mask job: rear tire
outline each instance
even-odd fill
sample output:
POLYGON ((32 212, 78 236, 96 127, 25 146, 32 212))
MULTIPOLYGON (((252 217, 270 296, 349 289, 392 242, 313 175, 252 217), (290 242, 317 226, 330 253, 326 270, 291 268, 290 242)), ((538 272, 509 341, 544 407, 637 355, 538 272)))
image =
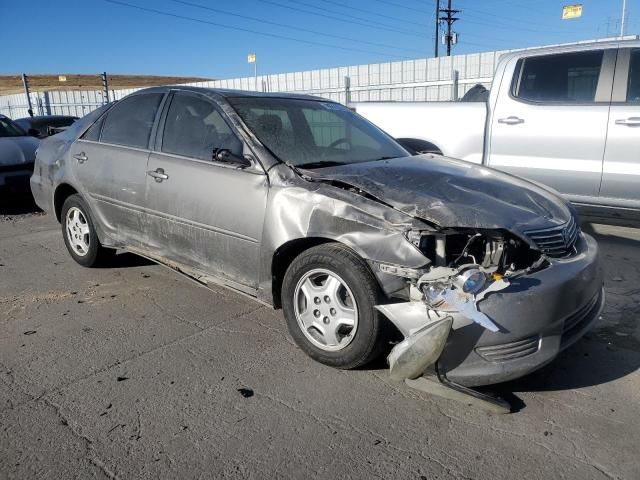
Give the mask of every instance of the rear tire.
POLYGON ((113 257, 115 250, 106 248, 101 245, 96 232, 95 225, 90 213, 88 206, 82 197, 78 194, 72 194, 64 201, 61 212, 61 222, 62 232, 65 244, 72 258, 79 264, 86 267, 95 267, 105 263, 105 262, 113 257))
POLYGON ((295 258, 287 270, 283 282, 281 300, 288 329, 295 342, 305 353, 318 362, 341 369, 352 369, 365 365, 379 356, 385 346, 385 338, 382 315, 374 308, 379 302, 381 292, 378 283, 366 262, 350 249, 338 243, 329 243, 310 248, 295 258))

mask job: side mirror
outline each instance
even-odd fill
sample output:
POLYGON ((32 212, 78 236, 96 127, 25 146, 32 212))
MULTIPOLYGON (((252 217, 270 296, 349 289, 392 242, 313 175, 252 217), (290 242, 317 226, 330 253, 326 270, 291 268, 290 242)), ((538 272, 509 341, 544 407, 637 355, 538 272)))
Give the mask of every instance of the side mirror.
POLYGON ((218 161, 231 164, 235 164, 243 168, 251 166, 251 161, 241 155, 237 155, 233 153, 227 149, 217 149, 214 153, 214 159, 218 161))
POLYGON ((29 128, 27 132, 30 136, 39 137, 40 135, 40 131, 36 129, 32 128, 29 128))

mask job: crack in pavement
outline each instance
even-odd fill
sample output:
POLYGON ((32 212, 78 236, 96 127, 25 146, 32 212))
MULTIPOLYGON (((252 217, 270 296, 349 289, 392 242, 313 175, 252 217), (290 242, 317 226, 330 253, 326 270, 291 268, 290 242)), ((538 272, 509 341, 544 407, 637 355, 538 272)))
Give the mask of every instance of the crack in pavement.
MULTIPOLYGON (((18 408, 33 401, 36 401, 48 396, 93 377, 105 372, 117 366, 125 365, 135 360, 165 349, 169 348, 184 341, 197 337, 210 331, 215 331, 218 327, 214 325, 202 329, 185 336, 177 338, 148 350, 136 354, 123 360, 119 360, 89 373, 58 386, 50 390, 46 390, 37 396, 26 394, 34 398, 15 405, 13 409, 18 408)), ((231 318, 240 318, 250 315, 264 307, 262 305, 254 309, 234 316, 231 318)), ((0 413, 8 409, 0 409, 0 413)))
POLYGON ((98 456, 92 439, 91 439, 82 432, 82 426, 69 418, 62 413, 62 407, 49 399, 43 398, 40 401, 47 406, 54 409, 62 425, 66 426, 74 436, 84 442, 86 450, 85 455, 89 462, 98 468, 105 476, 111 480, 119 480, 118 475, 111 470, 98 456))

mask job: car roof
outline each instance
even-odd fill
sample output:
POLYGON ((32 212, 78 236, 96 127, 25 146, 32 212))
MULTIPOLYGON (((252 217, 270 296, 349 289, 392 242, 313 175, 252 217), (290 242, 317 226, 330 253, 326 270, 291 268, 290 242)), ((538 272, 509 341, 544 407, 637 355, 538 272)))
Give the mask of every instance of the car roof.
POLYGON ((173 86, 168 86, 152 87, 136 91, 130 95, 145 93, 163 93, 172 90, 189 91, 199 93, 211 94, 225 98, 273 98, 300 99, 329 102, 333 100, 311 95, 280 92, 262 92, 228 89, 210 88, 176 85, 173 86))
POLYGON ((42 115, 44 116, 24 117, 15 120, 39 121, 63 120, 68 119, 77 119, 80 117, 69 115, 42 115))

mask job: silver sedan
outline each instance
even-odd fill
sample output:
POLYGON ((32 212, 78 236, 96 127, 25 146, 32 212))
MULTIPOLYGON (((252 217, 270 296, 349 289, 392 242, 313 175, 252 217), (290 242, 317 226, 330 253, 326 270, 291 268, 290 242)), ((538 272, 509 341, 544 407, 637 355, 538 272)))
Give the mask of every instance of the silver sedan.
POLYGON ((342 105, 317 97, 204 89, 160 87, 139 91, 74 123, 67 131, 42 142, 31 183, 38 206, 58 217, 69 254, 87 268, 109 260, 115 249, 125 249, 168 265, 204 283, 220 283, 282 310, 292 337, 307 354, 325 364, 341 368, 360 367, 386 352, 393 378, 410 380, 434 370, 439 378, 469 386, 494 383, 522 376, 545 364, 587 331, 603 307, 602 279, 595 240, 580 231, 578 219, 568 203, 546 188, 488 168, 432 154, 413 157, 390 136, 342 105))

